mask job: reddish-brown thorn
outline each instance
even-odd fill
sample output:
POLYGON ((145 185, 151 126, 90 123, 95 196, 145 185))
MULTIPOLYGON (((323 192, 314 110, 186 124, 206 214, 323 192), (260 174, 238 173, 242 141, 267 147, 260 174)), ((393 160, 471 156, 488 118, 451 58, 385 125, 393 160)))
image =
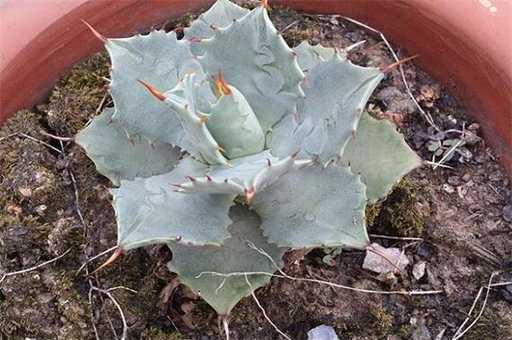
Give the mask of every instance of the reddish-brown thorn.
POLYGON ((107 39, 92 27, 89 23, 82 19, 81 20, 91 31, 94 35, 104 43, 108 42, 107 41, 107 39))
POLYGON ((296 52, 292 50, 291 53, 291 54, 293 57, 297 57, 297 53, 296 52))
POLYGON ((245 188, 244 190, 246 198, 246 203, 249 207, 251 205, 256 193, 256 192, 253 186, 252 188, 245 188))
POLYGON ((212 178, 208 175, 205 175, 205 176, 207 180, 207 181, 212 182, 212 178))
POLYGON ((171 186, 178 187, 178 188, 182 188, 184 187, 180 184, 171 184, 171 186))
POLYGON ((267 159, 267 164, 269 168, 270 166, 271 168, 272 164, 271 160, 267 158, 266 161, 267 159))
POLYGON ((191 181, 191 182, 195 182, 197 180, 193 177, 191 176, 187 176, 185 177, 191 181))
POLYGON ((404 63, 414 59, 418 57, 420 55, 415 55, 398 61, 389 65, 381 67, 381 71, 384 73, 386 73, 388 72, 395 67, 396 67, 404 63))
POLYGON ((232 92, 227 83, 225 80, 223 73, 219 71, 219 73, 215 76, 213 76, 214 81, 215 85, 215 94, 219 97, 223 95, 231 95, 232 92))
POLYGON ((106 261, 90 274, 91 275, 95 274, 96 273, 102 269, 108 266, 117 260, 123 253, 122 247, 118 246, 110 258, 106 260, 106 261))
POLYGON ((298 150, 291 155, 291 158, 295 159, 295 157, 296 159, 300 151, 300 149, 298 150))
POLYGON ((154 97, 161 101, 165 101, 166 99, 166 97, 152 85, 142 80, 138 79, 137 81, 143 85, 154 97))

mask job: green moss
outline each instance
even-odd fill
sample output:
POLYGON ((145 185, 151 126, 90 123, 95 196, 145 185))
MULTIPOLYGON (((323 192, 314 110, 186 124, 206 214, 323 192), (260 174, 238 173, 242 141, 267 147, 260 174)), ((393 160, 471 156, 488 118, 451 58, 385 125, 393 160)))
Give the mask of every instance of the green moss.
POLYGON ((430 213, 429 198, 427 192, 422 188, 405 177, 402 181, 397 184, 391 193, 382 204, 382 207, 378 216, 374 221, 374 227, 376 232, 402 236, 419 237, 423 233, 427 217, 430 213))
POLYGON ((391 333, 393 329, 394 317, 389 313, 381 306, 371 306, 369 309, 370 317, 372 321, 371 329, 373 334, 379 338, 385 337, 391 333))
POLYGON ((493 309, 487 309, 479 320, 466 334, 464 338, 466 340, 484 340, 507 339, 512 339, 512 316, 510 312, 509 306, 504 306, 501 311, 496 311, 493 309))
POLYGON ((174 332, 168 333, 159 328, 155 327, 151 327, 146 329, 141 333, 140 339, 147 340, 183 340, 187 338, 180 333, 174 332))
POLYGON ((317 37, 321 27, 318 22, 307 16, 303 15, 292 9, 286 7, 274 6, 270 14, 271 19, 279 31, 287 28, 283 33, 283 37, 291 47, 296 46, 305 40, 312 41, 316 35, 317 37))
POLYGON ((367 204, 365 211, 366 222, 368 226, 373 226, 376 221, 380 213, 382 206, 383 205, 379 202, 371 204, 367 204))
POLYGON ((47 113, 48 125, 57 133, 64 136, 71 136, 81 129, 88 120, 93 117, 100 103, 107 92, 108 81, 105 79, 109 77, 109 60, 106 53, 101 53, 93 56, 74 66, 68 74, 58 82, 51 93, 48 105, 42 109, 47 113))
POLYGON ((414 326, 408 323, 404 323, 406 324, 401 325, 397 333, 397 335, 403 339, 410 339, 412 334, 414 330, 414 326))

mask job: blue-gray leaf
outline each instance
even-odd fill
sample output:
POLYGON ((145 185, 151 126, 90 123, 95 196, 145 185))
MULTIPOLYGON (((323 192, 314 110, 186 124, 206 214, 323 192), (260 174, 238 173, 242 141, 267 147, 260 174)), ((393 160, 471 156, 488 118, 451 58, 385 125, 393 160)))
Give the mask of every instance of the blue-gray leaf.
POLYGON ((118 186, 121 180, 129 180, 138 177, 148 177, 165 173, 173 169, 178 161, 179 151, 171 145, 163 143, 151 143, 146 139, 140 136, 129 137, 123 127, 116 121, 111 120, 113 109, 107 108, 98 116, 93 119, 89 125, 79 132, 75 138, 76 143, 85 149, 86 153, 94 162, 98 171, 112 181, 114 185, 118 186))
POLYGON ((327 247, 334 247, 341 246, 353 248, 365 248, 369 242, 365 224, 365 206, 366 202, 365 187, 358 176, 352 174, 349 169, 336 166, 329 166, 325 168, 317 165, 301 169, 287 174, 266 190, 256 195, 253 205, 255 211, 261 216, 264 235, 268 237, 269 241, 283 247, 300 248, 327 247))
MULTIPOLYGON (((251 293, 251 289, 242 273, 258 272, 273 273, 277 270, 270 260, 249 246, 249 242, 255 247, 264 251, 273 259, 278 266, 282 266, 281 258, 286 250, 268 243, 259 229, 260 221, 256 214, 241 206, 233 206, 230 212, 233 223, 229 226, 231 237, 224 241, 224 246, 188 246, 178 242, 168 243, 173 253, 173 258, 169 265, 170 270, 179 274, 180 280, 203 298, 221 315, 227 315, 240 300, 251 293), (226 278, 204 273, 213 272, 223 274, 237 273, 241 274, 226 278)), ((270 282, 270 275, 254 275, 248 274, 248 279, 254 290, 270 282)))
POLYGON ((229 235, 227 228, 230 222, 228 212, 233 200, 234 195, 206 194, 186 195, 182 193, 175 192, 171 184, 181 181, 185 176, 196 176, 204 173, 206 166, 189 157, 181 161, 173 171, 165 174, 144 179, 138 178, 132 181, 121 181, 121 188, 112 190, 114 198, 113 204, 116 212, 118 227, 118 245, 125 250, 157 243, 166 243, 178 239, 182 242, 197 245, 213 244, 220 245, 229 235))

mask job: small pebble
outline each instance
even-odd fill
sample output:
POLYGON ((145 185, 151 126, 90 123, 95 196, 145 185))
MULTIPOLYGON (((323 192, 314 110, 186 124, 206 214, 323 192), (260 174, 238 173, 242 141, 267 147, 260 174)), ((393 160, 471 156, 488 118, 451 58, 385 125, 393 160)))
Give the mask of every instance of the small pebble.
POLYGON ((32 194, 32 190, 29 188, 21 187, 23 188, 19 188, 18 191, 20 192, 22 196, 26 197, 30 197, 32 194))
POLYGON ((46 210, 47 210, 47 206, 43 204, 38 206, 35 209, 36 212, 41 216, 43 216, 46 210))
POLYGON ((419 280, 425 275, 426 263, 425 261, 420 261, 413 266, 412 273, 414 277, 417 281, 419 280))
POLYGON ((431 247, 428 243, 424 242, 422 242, 418 247, 417 251, 417 255, 422 257, 427 258, 432 256, 432 251, 431 247))
POLYGON ((455 191, 454 187, 448 184, 443 184, 442 187, 443 191, 445 191, 447 193, 451 194, 455 192, 455 191))
POLYGON ((337 340, 339 339, 336 334, 335 330, 330 326, 325 325, 321 325, 317 327, 312 329, 307 333, 308 337, 308 340, 337 340))

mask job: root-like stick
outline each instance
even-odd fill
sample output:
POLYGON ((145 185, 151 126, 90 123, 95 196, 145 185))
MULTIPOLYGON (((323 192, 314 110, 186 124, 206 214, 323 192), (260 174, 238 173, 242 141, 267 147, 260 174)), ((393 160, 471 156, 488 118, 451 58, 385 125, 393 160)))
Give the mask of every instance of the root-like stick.
POLYGON ((92 289, 106 295, 112 302, 115 305, 119 312, 123 325, 123 330, 121 338, 121 340, 127 340, 128 326, 123 310, 121 306, 111 293, 109 290, 106 290, 98 288, 93 286, 92 289))
POLYGON ((443 164, 449 156, 451 156, 456 149, 456 148, 460 146, 464 141, 461 139, 454 145, 444 153, 444 155, 439 162, 434 165, 433 167, 434 171, 438 166, 443 165, 443 164))
POLYGON ((487 286, 481 287, 471 307, 467 317, 457 330, 452 340, 457 340, 461 338, 476 324, 483 314, 486 307, 493 279, 497 272, 493 272, 490 276, 487 286), (464 327, 470 319, 471 315, 477 304, 477 303, 481 296, 484 289, 486 289, 486 293, 482 305, 478 314, 470 325, 465 328, 464 327))
POLYGON ((75 275, 78 275, 87 265, 88 264, 96 259, 113 251, 118 248, 118 246, 114 246, 96 255, 91 258, 88 258, 80 268, 76 271, 75 275))
POLYGON ((74 138, 72 137, 63 137, 52 134, 47 132, 43 130, 38 131, 43 135, 51 138, 57 140, 66 142, 73 141, 74 141, 74 138))
POLYGON ((279 34, 283 34, 283 33, 299 23, 300 21, 298 20, 296 20, 294 21, 279 31, 279 34))
POLYGON ((412 237, 404 237, 392 236, 376 234, 369 234, 369 236, 373 238, 386 239, 394 240, 407 241, 423 241, 423 239, 422 238, 412 237))
POLYGON ((17 275, 22 274, 33 271, 52 263, 57 261, 69 253, 72 249, 73 248, 70 248, 60 255, 50 260, 44 262, 32 267, 13 272, 9 272, 2 275, 0 279, 0 284, 8 277, 17 275))
MULTIPOLYGON (((405 74, 402 64, 398 65, 401 77, 407 92, 409 96, 421 114, 430 126, 432 126, 437 132, 441 131, 434 122, 432 116, 428 113, 421 107, 416 99, 413 95, 407 80, 405 74)), ((380 37, 387 47, 396 63, 400 61, 396 53, 387 39, 383 33, 354 19, 348 17, 342 16, 342 18, 357 25, 367 29, 375 33, 380 37)))
POLYGON ((261 310, 264 317, 275 330, 282 336, 287 340, 291 340, 291 338, 278 328, 275 324, 269 317, 266 312, 266 311, 257 298, 255 294, 255 291, 248 278, 247 273, 245 276, 245 280, 250 289, 251 293, 252 296, 257 305, 260 309, 261 310))
POLYGON ((415 56, 408 57, 404 59, 397 61, 383 68, 382 71, 383 73, 387 73, 391 71, 392 69, 418 57, 420 55, 413 55, 415 56))
POLYGON ((62 154, 62 151, 47 143, 43 141, 31 136, 21 132, 18 132, 17 135, 24 137, 28 139, 37 143, 39 143, 47 147, 60 154, 62 154))
POLYGON ((243 272, 221 273, 210 271, 205 271, 198 274, 195 278, 199 278, 205 275, 209 275, 226 278, 249 275, 263 275, 296 281, 316 283, 336 288, 344 289, 361 293, 377 294, 382 295, 405 295, 410 296, 429 295, 442 294, 443 290, 419 291, 384 291, 364 289, 338 284, 327 281, 315 279, 293 277, 287 274, 280 268, 272 257, 262 249, 256 247, 252 242, 248 242, 249 247, 267 258, 273 265, 280 274, 275 274, 268 272, 243 272))

